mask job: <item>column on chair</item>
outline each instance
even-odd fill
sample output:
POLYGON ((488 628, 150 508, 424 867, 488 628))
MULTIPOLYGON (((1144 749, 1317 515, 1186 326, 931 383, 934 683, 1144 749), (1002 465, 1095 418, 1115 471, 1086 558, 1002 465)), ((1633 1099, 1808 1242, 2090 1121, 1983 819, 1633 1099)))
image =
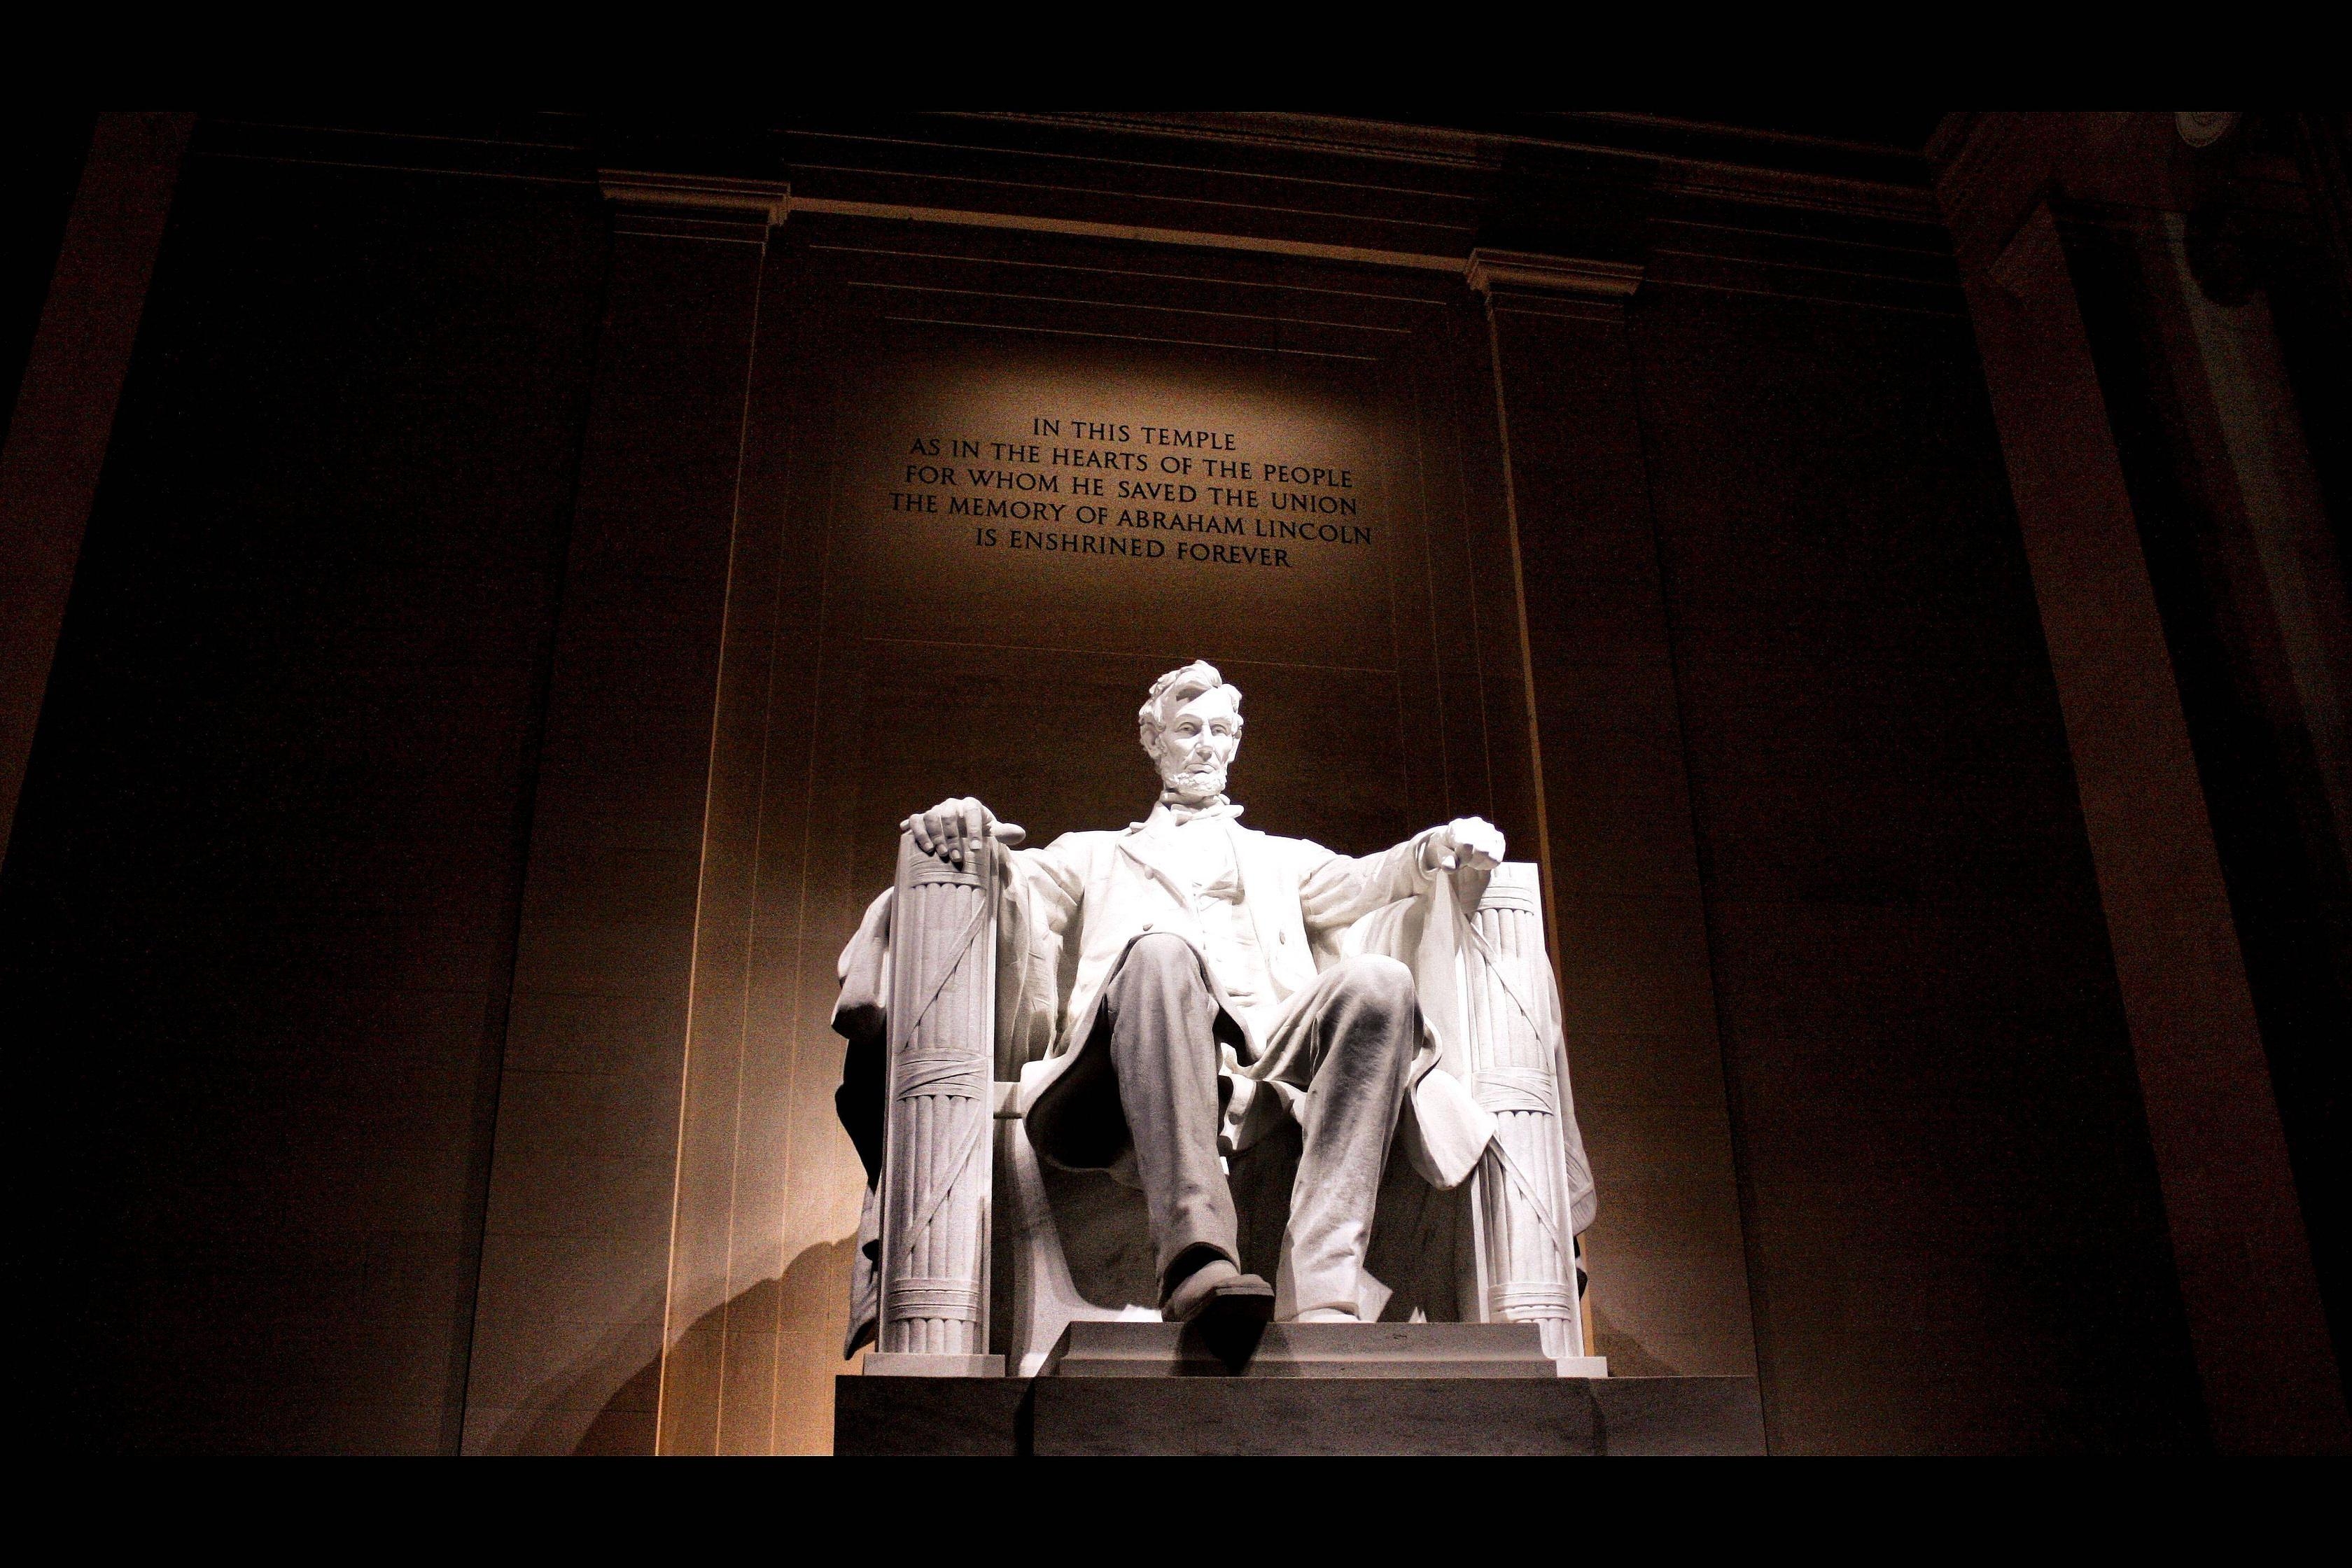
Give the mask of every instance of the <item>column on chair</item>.
POLYGON ((1536 866, 1512 861, 1497 867, 1469 917, 1473 935, 1464 953, 1465 1027, 1476 1099, 1496 1118, 1497 1132, 1473 1180, 1473 1222, 1485 1320, 1538 1323, 1546 1352, 1556 1359, 1583 1354, 1570 1226, 1571 1221, 1556 1049, 1541 1023, 1551 1006, 1536 866))
POLYGON ((991 1208, 996 887, 993 842, 974 847, 964 869, 918 850, 908 835, 901 839, 891 939, 893 972, 888 1016, 890 1079, 883 1182, 881 1320, 877 1357, 869 1357, 869 1370, 987 1373, 991 1208), (876 1367, 901 1356, 926 1357, 925 1364, 876 1367))

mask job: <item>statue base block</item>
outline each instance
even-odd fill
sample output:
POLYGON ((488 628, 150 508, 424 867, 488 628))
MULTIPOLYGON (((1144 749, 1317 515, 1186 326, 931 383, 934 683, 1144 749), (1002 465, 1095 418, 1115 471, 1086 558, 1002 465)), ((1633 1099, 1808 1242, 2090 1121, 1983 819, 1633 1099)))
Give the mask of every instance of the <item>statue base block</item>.
POLYGON ((837 1377, 835 1451, 842 1455, 1756 1455, 1765 1451, 1758 1389, 1751 1378, 1700 1377, 1581 1379, 1553 1376, 1042 1376, 1035 1378, 837 1377))
POLYGON ((864 1375, 912 1376, 1002 1377, 1005 1373, 1004 1359, 1002 1355, 971 1355, 869 1352, 863 1368, 864 1375))
POLYGON ((1220 1344, 1193 1325, 1143 1321, 1082 1321, 1070 1323, 1045 1359, 1039 1375, 1052 1377, 1453 1378, 1555 1378, 1559 1369, 1544 1352, 1538 1328, 1533 1323, 1277 1323, 1246 1328, 1220 1344))

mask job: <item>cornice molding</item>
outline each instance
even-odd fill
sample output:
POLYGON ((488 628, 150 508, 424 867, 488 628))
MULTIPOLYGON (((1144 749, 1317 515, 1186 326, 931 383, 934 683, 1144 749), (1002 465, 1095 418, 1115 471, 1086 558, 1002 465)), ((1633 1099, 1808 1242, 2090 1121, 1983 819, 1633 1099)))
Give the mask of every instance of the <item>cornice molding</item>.
POLYGON ((1472 289, 1493 298, 1498 291, 1536 293, 1620 305, 1638 289, 1646 269, 1641 265, 1482 247, 1472 251, 1465 275, 1472 289))
POLYGON ((735 222, 758 222, 769 229, 783 225, 790 208, 791 185, 784 182, 601 168, 596 174, 604 196, 618 207, 674 217, 735 222))
POLYGON ((1815 211, 1895 223, 1937 225, 1941 219, 1933 190, 1788 172, 1757 169, 1727 164, 1682 162, 1659 164, 1654 187, 1663 193, 1730 202, 1746 206, 1815 211))
POLYGON ((1445 167, 1492 174, 1520 154, 1599 159, 1647 169, 1644 178, 1661 189, 1747 203, 1913 222, 1938 221, 1933 193, 1927 186, 1874 177, 1863 166, 1808 170, 1708 155, 1750 148, 1815 147, 1885 161, 1883 150, 1654 116, 1597 113, 1564 115, 1551 133, 1447 128, 1361 117, 1286 112, 1234 111, 1195 112, 965 111, 951 118, 1047 126, 1083 132, 1136 134, 1445 167))
POLYGON ((1114 132, 1489 171, 1501 168, 1508 139, 1473 132, 1345 116, 1259 111, 963 111, 955 117, 1023 123, 1095 132, 1114 132))
POLYGON ((1080 237, 1238 251, 1398 268, 1460 273, 1466 265, 1462 258, 1298 241, 1267 237, 1094 222, 1014 212, 950 209, 802 196, 792 201, 794 211, 908 224, 1015 230, 1080 237))

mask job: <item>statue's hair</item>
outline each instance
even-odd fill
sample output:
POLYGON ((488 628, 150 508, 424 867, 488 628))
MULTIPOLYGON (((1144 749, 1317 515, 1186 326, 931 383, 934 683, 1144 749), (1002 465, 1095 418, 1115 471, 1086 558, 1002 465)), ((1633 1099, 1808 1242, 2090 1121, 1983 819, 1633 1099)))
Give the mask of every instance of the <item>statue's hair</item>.
POLYGON ((1166 723, 1168 712, 1208 690, 1224 686, 1232 694, 1237 734, 1243 725, 1239 710, 1244 697, 1238 688, 1228 685, 1215 667, 1199 659, 1160 676, 1153 683, 1138 716, 1139 743, 1147 752, 1156 754, 1156 744, 1166 723))

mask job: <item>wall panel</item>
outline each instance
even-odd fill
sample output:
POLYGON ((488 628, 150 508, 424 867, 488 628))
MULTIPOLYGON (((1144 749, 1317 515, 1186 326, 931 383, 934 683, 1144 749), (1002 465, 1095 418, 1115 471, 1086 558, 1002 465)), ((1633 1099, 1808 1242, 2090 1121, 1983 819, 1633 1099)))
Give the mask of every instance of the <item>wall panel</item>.
POLYGON ((1580 1115, 1601 1185, 1601 1207, 1584 1240, 1587 1270, 1601 1284, 1591 1298, 1595 1346, 1617 1375, 1753 1375, 1756 1367, 1746 1268, 1677 697, 1642 446, 1639 400, 1622 303, 1496 289, 1490 297, 1535 697, 1532 721, 1541 751, 1555 940, 1580 1115))
POLYGON ((2195 1441, 2199 1417, 2147 1137, 2056 699, 1971 349, 1961 323, 1943 314, 1666 286, 1639 301, 1633 332, 1741 1185, 1768 1429, 1780 1452, 2178 1448, 2195 1441))
MULTIPOLYGON (((744 404, 764 246, 756 228, 746 237, 690 237, 657 232, 616 233, 556 658, 515 976, 514 1037, 501 1082, 465 1444, 468 1453, 651 1452, 654 1439, 698 899, 706 893, 701 841, 706 815, 729 811, 732 773, 716 769, 711 714, 718 698, 744 404)), ((683 1089, 688 1117, 698 1103, 690 1080, 683 1089)))
POLYGON ((16 1101, 44 1199, 26 1252, 64 1383, 44 1417, 59 1442, 102 1450, 434 1452, 456 1444, 488 1133, 479 1091, 501 1048, 534 747, 604 264, 602 221, 582 190, 247 162, 209 154, 201 138, 183 176, 79 569, 0 893, 16 1101))

